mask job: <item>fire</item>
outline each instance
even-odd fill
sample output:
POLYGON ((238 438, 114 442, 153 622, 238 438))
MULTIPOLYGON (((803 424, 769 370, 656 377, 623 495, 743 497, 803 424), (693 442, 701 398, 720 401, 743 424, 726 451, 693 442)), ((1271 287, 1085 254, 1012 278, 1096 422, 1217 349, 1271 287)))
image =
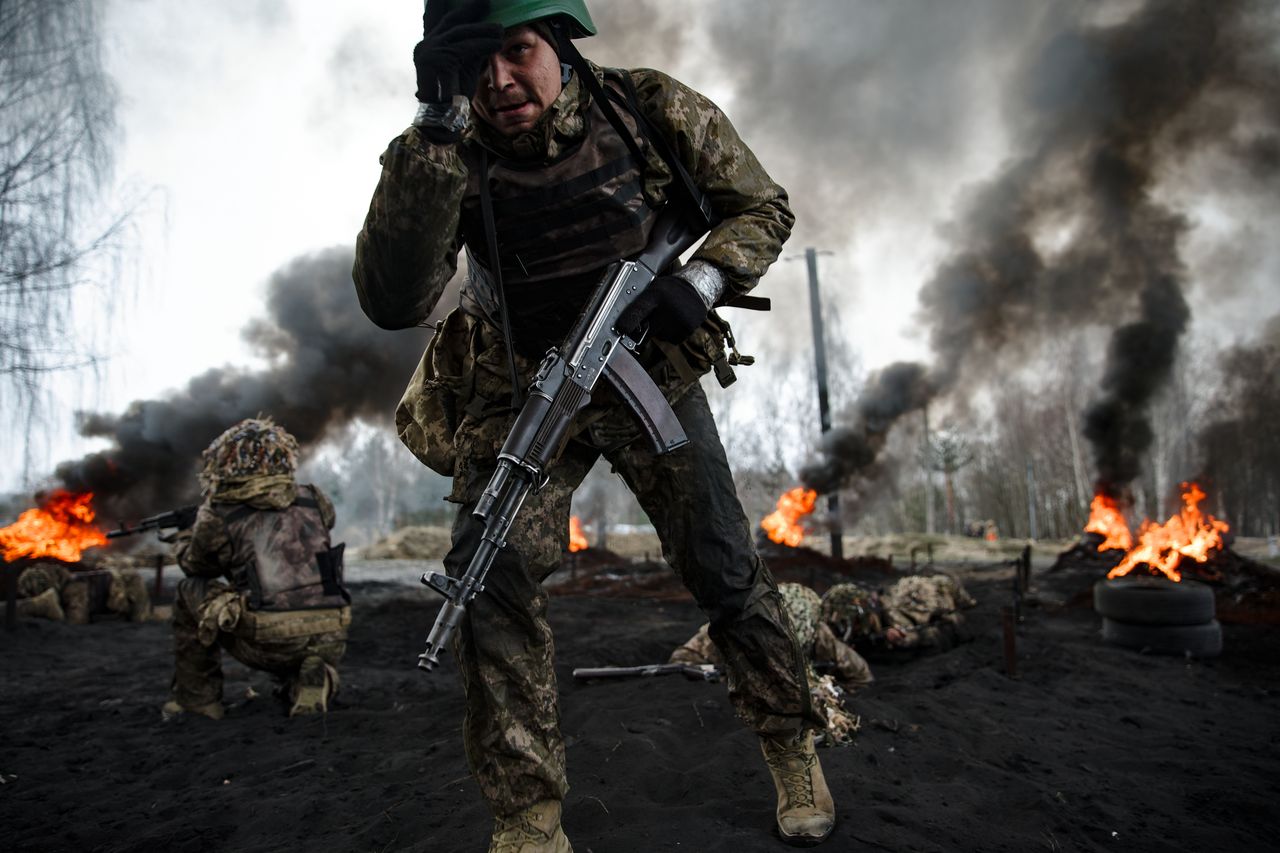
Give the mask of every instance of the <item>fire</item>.
POLYGON ((84 549, 105 545, 107 541, 106 536, 93 524, 95 513, 91 504, 93 493, 76 495, 62 490, 51 492, 42 507, 25 510, 15 523, 0 530, 0 548, 7 563, 23 557, 39 558, 48 557, 70 562, 78 561, 84 549))
POLYGON ((571 515, 570 524, 569 552, 576 552, 584 550, 589 547, 589 543, 586 537, 579 517, 571 515))
POLYGON ((804 527, 799 523, 799 519, 813 511, 817 498, 817 491, 797 486, 783 494, 777 501, 777 509, 762 520, 760 524, 772 541, 794 547, 799 546, 805 533, 804 527))
POLYGON ((1169 579, 1176 582, 1182 579, 1178 567, 1184 557, 1188 557, 1199 563, 1207 562, 1212 555, 1225 546, 1221 535, 1229 530, 1229 524, 1199 511, 1199 504, 1205 497, 1205 493, 1195 484, 1182 483, 1183 509, 1161 526, 1145 520, 1140 530, 1138 546, 1128 553, 1123 561, 1108 574, 1108 579, 1124 576, 1141 564, 1146 564, 1161 572, 1169 579))
POLYGON ((1132 536, 1127 522, 1116 500, 1103 494, 1096 494, 1090 506, 1090 515, 1084 531, 1100 534, 1105 540, 1097 546, 1098 551, 1117 549, 1128 551, 1132 546, 1132 536))

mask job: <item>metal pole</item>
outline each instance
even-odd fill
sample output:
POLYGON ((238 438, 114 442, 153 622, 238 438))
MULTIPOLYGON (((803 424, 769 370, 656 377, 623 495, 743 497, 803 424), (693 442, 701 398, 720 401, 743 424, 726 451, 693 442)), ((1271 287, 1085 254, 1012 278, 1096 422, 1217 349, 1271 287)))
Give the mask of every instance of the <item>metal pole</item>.
POLYGON ((4 621, 6 631, 14 631, 16 627, 16 613, 17 579, 22 569, 22 563, 16 563, 5 564, 0 569, 3 573, 5 596, 5 616, 4 621))
POLYGON ((924 436, 925 502, 925 534, 932 535, 935 531, 935 504, 932 475, 933 471, 931 456, 933 451, 932 449, 927 404, 922 409, 924 436))
POLYGON ((1037 495, 1036 490, 1036 483, 1032 463, 1029 458, 1026 463, 1026 474, 1028 497, 1029 531, 1029 539, 1038 540, 1038 530, 1036 508, 1037 495))
MULTIPOLYGON (((817 268, 817 250, 809 246, 805 252, 809 278, 809 293, 810 299, 821 432, 825 435, 831 428, 831 419, 828 389, 828 378, 824 334, 817 268)), ((831 527, 831 556, 836 559, 843 559, 842 534, 838 492, 832 492, 827 497, 827 504, 831 527)))

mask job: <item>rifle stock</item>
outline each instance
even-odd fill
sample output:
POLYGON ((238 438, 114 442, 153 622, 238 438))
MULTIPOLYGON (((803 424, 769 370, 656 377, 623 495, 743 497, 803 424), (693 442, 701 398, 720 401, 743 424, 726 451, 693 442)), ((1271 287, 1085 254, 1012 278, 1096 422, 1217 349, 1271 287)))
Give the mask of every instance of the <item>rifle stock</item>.
POLYGON ((620 397, 634 410, 658 453, 675 449, 688 442, 668 403, 631 354, 638 344, 615 330, 617 319, 663 270, 705 233, 685 220, 677 208, 668 205, 655 223, 648 246, 636 258, 611 264, 565 342, 543 359, 525 401, 499 453, 496 469, 471 515, 485 523, 481 540, 464 573, 456 579, 433 571, 422 575, 421 582, 445 598, 417 663, 422 670, 433 671, 471 601, 484 589, 483 583, 526 497, 546 485, 548 470, 562 446, 575 415, 588 403, 599 379, 607 375, 615 387, 622 383, 620 397))

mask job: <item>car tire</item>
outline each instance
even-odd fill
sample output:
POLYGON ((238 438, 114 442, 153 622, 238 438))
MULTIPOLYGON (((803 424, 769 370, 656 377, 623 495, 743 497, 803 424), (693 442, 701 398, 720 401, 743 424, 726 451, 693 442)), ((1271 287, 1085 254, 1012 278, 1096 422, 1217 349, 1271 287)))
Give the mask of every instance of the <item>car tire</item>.
POLYGON ((1222 634, 1220 624, 1215 620, 1196 625, 1150 625, 1126 623, 1103 617, 1102 640, 1111 644, 1157 654, 1188 655, 1205 658, 1220 655, 1222 648, 1222 634))
POLYGON ((1138 625, 1165 626, 1190 626, 1208 623, 1215 618, 1215 602, 1212 588, 1195 581, 1172 582, 1161 578, 1139 577, 1097 581, 1093 590, 1095 610, 1102 616, 1115 621, 1138 625))

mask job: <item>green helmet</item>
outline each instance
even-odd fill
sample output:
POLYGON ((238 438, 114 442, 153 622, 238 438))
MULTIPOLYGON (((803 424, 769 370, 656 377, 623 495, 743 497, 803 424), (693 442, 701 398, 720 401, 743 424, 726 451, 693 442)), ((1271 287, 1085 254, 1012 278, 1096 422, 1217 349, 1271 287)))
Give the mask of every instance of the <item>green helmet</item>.
MULTIPOLYGON (((558 16, 568 19, 568 33, 571 39, 595 35, 597 31, 583 0, 490 0, 490 11, 483 22, 495 23, 508 28, 558 16)), ((445 3, 447 12, 459 4, 458 0, 428 0, 433 3, 445 3)))

